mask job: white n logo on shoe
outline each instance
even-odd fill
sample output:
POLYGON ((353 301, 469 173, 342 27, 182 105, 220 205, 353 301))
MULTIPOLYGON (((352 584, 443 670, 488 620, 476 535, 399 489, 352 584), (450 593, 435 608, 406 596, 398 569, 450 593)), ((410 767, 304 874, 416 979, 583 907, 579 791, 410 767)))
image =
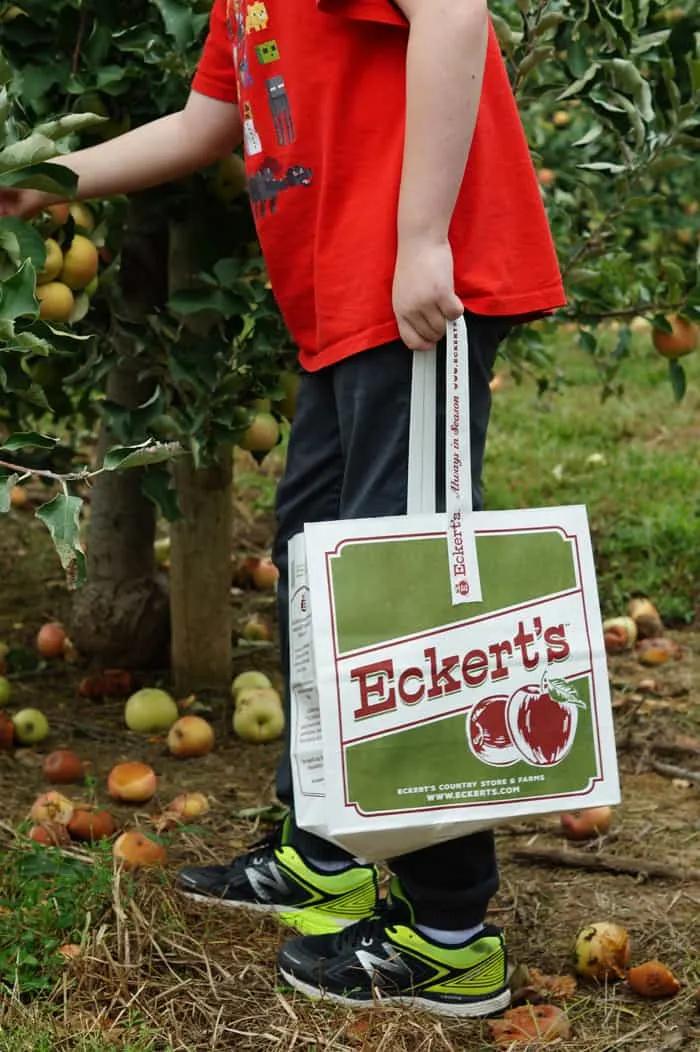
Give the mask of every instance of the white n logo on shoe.
POLYGON ((391 943, 384 942, 382 948, 388 956, 384 958, 379 957, 365 950, 356 950, 354 954, 371 980, 390 974, 404 977, 409 971, 396 949, 391 943))
POLYGON ((275 892, 285 895, 288 891, 288 887, 275 862, 268 862, 265 870, 251 866, 245 868, 246 875, 257 896, 260 900, 268 902, 272 900, 275 892))

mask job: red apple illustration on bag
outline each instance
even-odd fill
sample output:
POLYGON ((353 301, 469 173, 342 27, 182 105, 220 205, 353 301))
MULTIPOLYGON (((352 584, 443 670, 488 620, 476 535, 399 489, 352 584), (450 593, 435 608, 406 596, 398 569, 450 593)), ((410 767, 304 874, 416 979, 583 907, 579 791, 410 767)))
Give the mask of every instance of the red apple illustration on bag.
POLYGON ((508 695, 498 695, 482 699, 473 707, 467 717, 467 739, 472 754, 480 761, 486 764, 496 766, 508 766, 518 761, 521 757, 514 745, 506 721, 506 706, 508 702, 508 695))
POLYGON ((574 742, 577 726, 579 709, 585 708, 585 704, 566 680, 556 679, 549 680, 546 672, 540 686, 529 685, 516 690, 506 705, 506 722, 512 740, 524 761, 535 766, 553 766, 561 762, 569 752, 574 742))

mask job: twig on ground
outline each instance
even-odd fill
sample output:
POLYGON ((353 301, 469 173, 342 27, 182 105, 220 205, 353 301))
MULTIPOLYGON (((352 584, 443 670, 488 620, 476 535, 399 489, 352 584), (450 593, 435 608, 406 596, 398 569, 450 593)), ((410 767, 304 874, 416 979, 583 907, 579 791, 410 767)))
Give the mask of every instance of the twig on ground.
POLYGON ((633 875, 648 878, 665 879, 679 881, 700 881, 700 870, 683 868, 649 860, 601 854, 591 854, 580 851, 574 851, 525 846, 511 851, 510 858, 517 862, 540 862, 555 866, 633 875))
POLYGON ((650 765, 656 772, 666 777, 684 780, 700 786, 700 773, 681 767, 651 760, 650 765))

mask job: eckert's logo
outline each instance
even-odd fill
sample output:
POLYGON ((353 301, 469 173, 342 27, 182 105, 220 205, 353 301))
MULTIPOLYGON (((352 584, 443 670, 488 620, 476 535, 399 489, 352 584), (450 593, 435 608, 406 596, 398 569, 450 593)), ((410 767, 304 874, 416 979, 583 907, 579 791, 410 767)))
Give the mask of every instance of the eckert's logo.
POLYGON ((359 704, 353 714, 357 721, 396 710, 400 704, 411 706, 424 702, 431 702, 460 692, 466 687, 477 688, 487 683, 501 684, 512 676, 508 662, 517 663, 517 675, 524 669, 531 673, 540 666, 544 655, 546 664, 564 661, 569 657, 570 649, 563 624, 549 626, 544 629, 540 618, 536 616, 529 631, 524 621, 520 621, 513 637, 493 643, 486 648, 471 649, 463 653, 439 654, 435 645, 424 648, 422 664, 397 670, 395 660, 388 658, 352 669, 349 674, 359 691, 359 704))

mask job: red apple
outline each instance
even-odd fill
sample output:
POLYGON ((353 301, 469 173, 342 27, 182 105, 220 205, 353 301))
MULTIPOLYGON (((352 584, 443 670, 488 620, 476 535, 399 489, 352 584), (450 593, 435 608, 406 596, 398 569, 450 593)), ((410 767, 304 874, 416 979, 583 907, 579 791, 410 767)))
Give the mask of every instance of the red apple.
POLYGON ((46 756, 43 765, 43 773, 46 780, 52 784, 71 784, 82 782, 84 778, 84 766, 77 754, 70 750, 56 750, 46 756))
POLYGON ((271 590, 275 588, 277 584, 279 576, 279 572, 271 559, 267 557, 260 559, 252 571, 252 578, 254 586, 261 590, 271 590))
POLYGON ((506 706, 508 702, 508 695, 498 695, 480 700, 471 710, 467 717, 467 738, 470 749, 476 758, 486 764, 496 766, 508 766, 518 761, 521 757, 512 740, 506 722, 506 706))
POLYGON ((95 843, 104 838, 110 838, 116 830, 116 823, 110 812, 103 808, 95 808, 90 805, 78 805, 74 811, 73 815, 68 823, 68 831, 73 838, 80 841, 95 843))
POLYGON ((531 685, 520 688, 510 697, 506 709, 507 725, 513 742, 525 761, 535 766, 554 766, 564 759, 573 745, 576 733, 579 709, 586 706, 569 684, 563 680, 548 680, 546 676, 541 686, 531 685))
POLYGON ((66 633, 62 625, 58 622, 50 622, 42 626, 37 635, 36 640, 36 646, 39 653, 42 657, 49 659, 58 657, 62 655, 66 633))

